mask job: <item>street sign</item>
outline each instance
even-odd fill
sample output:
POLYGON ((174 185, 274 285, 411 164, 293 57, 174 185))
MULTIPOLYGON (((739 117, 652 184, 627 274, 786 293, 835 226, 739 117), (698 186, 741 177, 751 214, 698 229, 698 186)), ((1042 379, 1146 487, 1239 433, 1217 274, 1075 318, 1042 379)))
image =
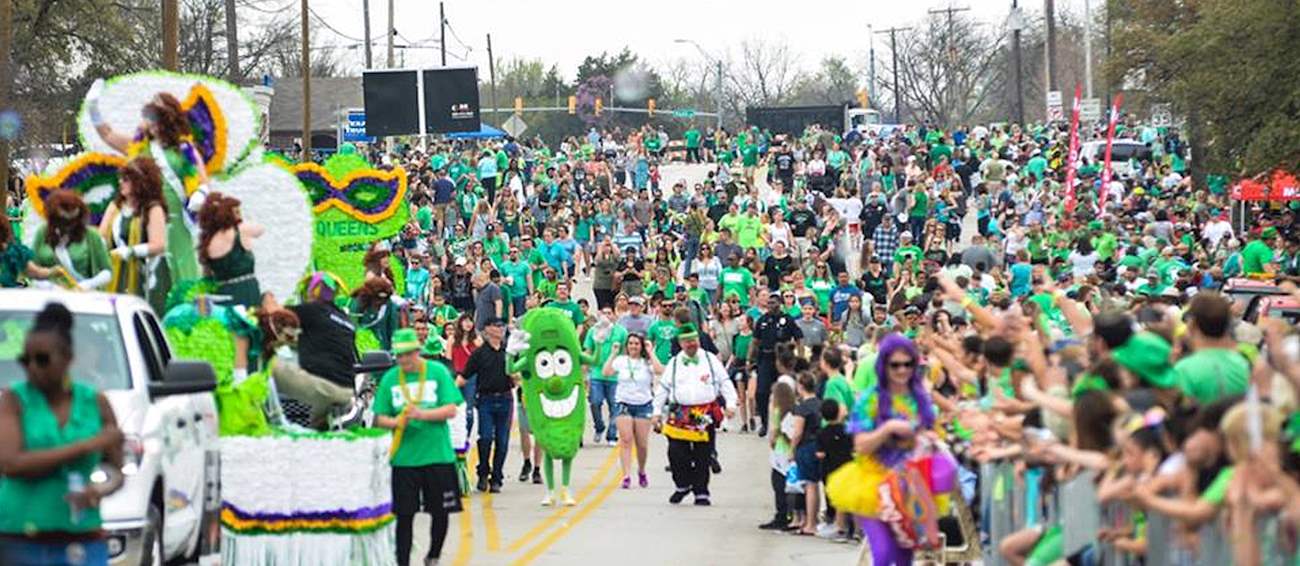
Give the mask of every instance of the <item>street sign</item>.
POLYGON ((1046 95, 1046 116, 1048 121, 1060 121, 1064 119, 1062 97, 1061 91, 1049 91, 1046 95))
POLYGON ((518 137, 526 131, 528 126, 518 115, 513 115, 503 123, 502 127, 504 131, 513 137, 518 137))
POLYGON ((1101 109, 1101 100, 1098 98, 1086 98, 1081 101, 1081 119, 1086 122, 1095 122, 1101 119, 1102 114, 1101 109))
POLYGON ((681 119, 689 119, 695 117, 696 113, 695 109, 678 109, 673 111, 673 117, 681 119))
POLYGON ((370 143, 374 142, 374 137, 366 136, 366 114, 364 109, 349 109, 346 113, 345 118, 342 124, 342 131, 341 142, 357 142, 370 143))

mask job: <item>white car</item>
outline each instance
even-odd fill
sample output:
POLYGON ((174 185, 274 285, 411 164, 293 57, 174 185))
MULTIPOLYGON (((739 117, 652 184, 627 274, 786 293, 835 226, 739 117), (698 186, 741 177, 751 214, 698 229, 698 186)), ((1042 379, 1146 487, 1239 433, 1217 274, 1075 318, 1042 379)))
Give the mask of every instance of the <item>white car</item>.
POLYGON ((212 368, 204 362, 174 361, 160 323, 146 302, 134 296, 18 289, 0 291, 0 389, 25 375, 15 358, 21 353, 27 330, 38 311, 48 302, 62 302, 74 314, 74 379, 93 384, 107 396, 125 438, 124 486, 100 504, 112 564, 160 564, 177 558, 209 562, 219 557, 219 456, 217 408, 211 390, 216 386, 212 368))
MULTIPOLYGON (((1117 178, 1131 178, 1134 172, 1129 161, 1135 157, 1138 161, 1151 160, 1152 154, 1150 147, 1145 143, 1131 139, 1114 139, 1112 143, 1112 171, 1117 178)), ((1099 166, 1104 162, 1106 144, 1104 140, 1096 140, 1083 143, 1079 151, 1080 160, 1084 159, 1099 166)))

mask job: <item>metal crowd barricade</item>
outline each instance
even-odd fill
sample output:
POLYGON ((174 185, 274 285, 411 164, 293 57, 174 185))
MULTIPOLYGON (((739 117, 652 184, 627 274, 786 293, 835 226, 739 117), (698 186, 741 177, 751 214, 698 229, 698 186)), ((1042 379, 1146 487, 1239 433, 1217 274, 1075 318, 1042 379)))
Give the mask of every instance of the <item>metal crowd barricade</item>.
POLYGON ((1221 518, 1217 518, 1205 524, 1198 531, 1199 544, 1195 564, 1203 566, 1218 566, 1231 564, 1233 559, 1231 542, 1222 528, 1221 518))
POLYGON ((1013 464, 1006 462, 991 462, 980 465, 982 514, 981 520, 986 526, 990 543, 984 550, 984 566, 1001 566, 1005 563, 998 549, 999 542, 1017 530, 1015 523, 1015 485, 1013 464))
POLYGON ((1147 566, 1174 566, 1177 562, 1175 547, 1176 543, 1173 531, 1173 522, 1168 516, 1148 510, 1146 514, 1146 532, 1147 550, 1145 558, 1147 566))
POLYGON ((1101 513, 1097 503, 1096 472, 1091 470, 1083 470, 1058 488, 1061 509, 1069 511, 1062 516, 1063 556, 1071 556, 1079 552, 1096 541, 1096 537, 1101 525, 1101 513))

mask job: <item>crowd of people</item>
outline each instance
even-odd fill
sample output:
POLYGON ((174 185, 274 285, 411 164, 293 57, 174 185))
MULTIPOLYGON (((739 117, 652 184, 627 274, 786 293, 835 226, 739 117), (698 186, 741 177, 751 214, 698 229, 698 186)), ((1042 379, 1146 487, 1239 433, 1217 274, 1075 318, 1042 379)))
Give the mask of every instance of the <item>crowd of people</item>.
MULTIPOLYGON (((525 311, 545 306, 568 312, 593 363, 587 365, 591 444, 618 446, 624 489, 649 486, 647 439, 657 431, 668 437, 674 503, 710 504, 709 476, 720 472, 716 434, 752 434, 766 439, 771 458, 731 473, 770 475, 774 513, 758 528, 845 541, 865 539, 876 564, 906 563, 934 546, 933 515, 910 512, 904 494, 912 494, 939 514, 971 518, 948 536, 982 541, 1012 565, 1124 555, 1156 564, 1206 560, 1216 540, 1236 564, 1268 563, 1278 556, 1295 557, 1300 521, 1300 421, 1296 405, 1300 363, 1294 323, 1251 313, 1232 293, 1232 280, 1255 279, 1295 301, 1300 262, 1295 206, 1260 204, 1234 225, 1225 188, 1197 183, 1189 173, 1189 148, 1176 131, 1127 120, 1118 133, 1146 144, 1102 187, 1104 163, 1085 158, 1066 188, 1069 129, 1057 124, 941 128, 927 124, 844 134, 816 126, 788 135, 758 129, 685 131, 683 160, 708 164, 706 177, 692 181, 663 177, 669 140, 661 128, 597 129, 550 146, 537 139, 433 143, 425 149, 372 147, 374 160, 409 171, 411 222, 395 241, 378 243, 367 258, 367 282, 344 309, 326 281, 310 284, 307 304, 294 307, 301 370, 323 376, 341 365, 348 324, 369 329, 402 360, 380 387, 430 372, 458 388, 412 416, 378 404, 379 425, 397 428, 404 417, 432 423, 404 429, 408 439, 394 464, 419 469, 394 476, 400 561, 410 548, 409 513, 435 512, 435 542, 446 536, 452 454, 440 448, 456 404, 465 402, 467 427, 477 431, 477 491, 500 493, 506 482, 511 427, 520 430, 520 482, 540 483, 540 449, 530 436, 516 375, 508 371, 507 338, 525 311), (1085 476, 1105 525, 1080 548, 1062 543, 1071 521, 1048 494, 1085 476), (1010 488, 1027 494, 1017 531, 993 541, 989 518, 1006 499, 984 472, 1000 462, 1015 467, 1010 488), (402 268, 405 291, 397 298, 393 265, 402 268), (440 444, 431 454, 413 454, 424 442, 440 444)), ((5 256, 0 282, 43 275, 12 234, 0 233, 5 256)), ((211 254, 244 253, 237 222, 224 226, 211 254)), ((325 404, 346 402, 348 375, 338 375, 338 390, 301 393, 325 404)), ((1085 141, 1104 136, 1104 123, 1082 127, 1085 141)))

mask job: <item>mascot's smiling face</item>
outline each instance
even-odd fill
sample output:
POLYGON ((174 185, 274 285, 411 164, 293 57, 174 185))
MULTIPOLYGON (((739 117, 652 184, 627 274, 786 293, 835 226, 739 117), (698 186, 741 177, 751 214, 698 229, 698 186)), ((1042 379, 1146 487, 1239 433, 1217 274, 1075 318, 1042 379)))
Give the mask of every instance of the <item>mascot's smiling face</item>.
POLYGON ((577 332, 567 312, 551 308, 540 308, 528 312, 521 322, 521 328, 528 333, 528 349, 520 354, 522 359, 522 386, 525 406, 533 432, 549 454, 559 457, 576 453, 585 418, 586 397, 577 332))

